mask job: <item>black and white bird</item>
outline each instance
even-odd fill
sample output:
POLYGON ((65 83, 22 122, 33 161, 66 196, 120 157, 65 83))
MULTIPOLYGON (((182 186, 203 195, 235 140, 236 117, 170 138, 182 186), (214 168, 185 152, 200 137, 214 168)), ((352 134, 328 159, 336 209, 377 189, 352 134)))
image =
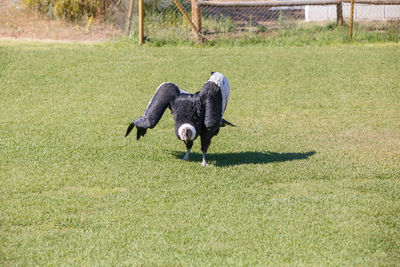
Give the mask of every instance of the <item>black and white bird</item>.
POLYGON ((180 89, 173 82, 162 83, 157 89, 154 95, 150 101, 143 115, 129 125, 125 136, 128 136, 132 130, 136 125, 137 131, 137 140, 146 134, 147 129, 151 129, 155 127, 161 118, 167 107, 171 109, 175 123, 175 133, 178 138, 185 142, 187 150, 183 160, 188 160, 191 148, 195 139, 200 135, 201 141, 201 148, 203 156, 202 166, 206 166, 206 153, 213 137, 218 134, 220 128, 226 125, 235 126, 222 118, 228 102, 230 93, 230 86, 226 77, 222 74, 218 72, 212 72, 210 78, 203 86, 200 92, 193 94, 187 92, 180 89))

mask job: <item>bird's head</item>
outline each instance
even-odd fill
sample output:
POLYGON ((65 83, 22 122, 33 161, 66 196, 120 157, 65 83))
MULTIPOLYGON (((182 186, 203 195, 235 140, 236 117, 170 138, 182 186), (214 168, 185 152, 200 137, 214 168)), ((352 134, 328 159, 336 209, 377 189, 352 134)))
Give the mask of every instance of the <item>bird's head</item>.
POLYGON ((183 140, 185 143, 189 143, 187 142, 190 141, 192 136, 192 132, 190 128, 187 127, 183 129, 183 140))
POLYGON ((186 143, 187 143, 190 141, 194 140, 194 139, 196 136, 196 131, 193 125, 188 124, 184 124, 180 126, 178 130, 179 138, 186 143))

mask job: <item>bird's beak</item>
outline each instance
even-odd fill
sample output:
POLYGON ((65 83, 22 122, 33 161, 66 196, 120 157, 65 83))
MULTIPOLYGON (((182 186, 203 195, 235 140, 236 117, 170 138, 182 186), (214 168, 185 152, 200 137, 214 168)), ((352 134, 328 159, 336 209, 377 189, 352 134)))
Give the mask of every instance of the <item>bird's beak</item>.
POLYGON ((192 135, 192 131, 189 129, 185 129, 185 135, 184 135, 185 137, 184 142, 187 144, 191 139, 192 135))

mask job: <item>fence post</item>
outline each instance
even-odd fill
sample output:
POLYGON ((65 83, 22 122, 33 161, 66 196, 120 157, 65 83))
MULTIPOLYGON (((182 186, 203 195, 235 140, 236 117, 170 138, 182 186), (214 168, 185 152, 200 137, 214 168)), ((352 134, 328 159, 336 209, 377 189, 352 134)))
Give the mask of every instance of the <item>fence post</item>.
POLYGON ((206 41, 205 37, 203 37, 199 30, 197 28, 189 17, 185 11, 179 3, 178 0, 173 0, 176 6, 187 21, 192 28, 193 33, 194 33, 200 42, 204 42, 206 41))
POLYGON ((144 13, 143 10, 143 0, 138 0, 138 4, 139 20, 139 44, 143 44, 144 39, 143 26, 144 13))
POLYGON ((201 7, 197 5, 197 0, 191 0, 191 9, 192 21, 194 25, 197 29, 200 34, 202 30, 201 27, 201 7))
POLYGON ((342 26, 343 24, 343 15, 342 2, 338 2, 336 7, 337 15, 337 24, 338 26, 342 26))
POLYGON ((354 0, 351 0, 350 16, 349 34, 349 38, 352 39, 353 26, 354 12, 354 0))

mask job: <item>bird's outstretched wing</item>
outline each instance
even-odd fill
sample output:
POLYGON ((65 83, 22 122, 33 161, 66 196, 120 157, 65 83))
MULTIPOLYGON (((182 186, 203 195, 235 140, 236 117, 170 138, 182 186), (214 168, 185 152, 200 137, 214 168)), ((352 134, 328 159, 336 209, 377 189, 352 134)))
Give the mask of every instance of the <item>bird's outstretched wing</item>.
POLYGON ((210 131, 214 131, 220 127, 222 122, 222 117, 226 108, 230 93, 230 87, 227 78, 222 74, 217 72, 213 72, 210 78, 203 86, 200 92, 200 98, 205 108, 204 126, 210 131))
POLYGON ((186 93, 178 88, 175 84, 167 82, 169 83, 164 83, 159 86, 156 91, 149 103, 144 113, 145 114, 130 124, 126 132, 125 137, 128 136, 135 126, 137 127, 137 140, 139 140, 141 136, 145 135, 148 128, 154 128, 158 123, 167 107, 172 105, 171 104, 175 99, 178 96, 182 93, 186 93))

